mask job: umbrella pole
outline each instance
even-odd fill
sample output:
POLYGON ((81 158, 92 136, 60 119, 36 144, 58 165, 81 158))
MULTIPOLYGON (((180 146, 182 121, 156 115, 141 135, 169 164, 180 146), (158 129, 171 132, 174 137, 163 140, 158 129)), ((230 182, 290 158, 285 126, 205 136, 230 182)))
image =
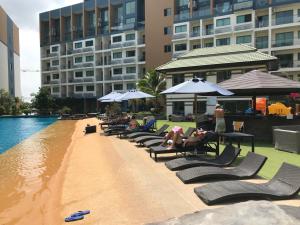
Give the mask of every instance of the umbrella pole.
POLYGON ((254 96, 252 97, 253 109, 254 115, 256 115, 256 96, 254 96))
POLYGON ((196 125, 197 123, 197 110, 198 112, 197 107, 197 94, 195 94, 194 97, 194 110, 196 125))

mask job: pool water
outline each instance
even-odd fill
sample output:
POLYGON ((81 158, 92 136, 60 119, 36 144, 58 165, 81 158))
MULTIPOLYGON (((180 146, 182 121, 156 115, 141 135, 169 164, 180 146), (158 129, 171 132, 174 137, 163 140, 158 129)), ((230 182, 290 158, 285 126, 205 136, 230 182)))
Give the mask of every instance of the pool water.
POLYGON ((55 122, 58 119, 54 118, 0 118, 0 154, 11 148, 30 136, 43 129, 55 122))

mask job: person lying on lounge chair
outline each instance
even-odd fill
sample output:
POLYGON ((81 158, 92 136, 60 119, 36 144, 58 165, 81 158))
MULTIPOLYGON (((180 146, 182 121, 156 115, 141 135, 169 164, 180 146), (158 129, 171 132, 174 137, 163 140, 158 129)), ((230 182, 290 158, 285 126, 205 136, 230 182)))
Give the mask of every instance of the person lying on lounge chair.
POLYGON ((136 119, 137 118, 133 115, 131 118, 131 119, 127 128, 125 129, 128 131, 133 131, 138 130, 138 129, 140 125, 136 119))
POLYGON ((183 138, 183 129, 180 127, 175 126, 166 136, 166 141, 161 145, 165 146, 166 144, 170 145, 168 147, 168 149, 172 149, 177 146, 183 146, 183 147, 187 146, 191 146, 199 141, 203 139, 207 132, 201 129, 197 129, 194 133, 194 136, 189 137, 186 139, 183 138))

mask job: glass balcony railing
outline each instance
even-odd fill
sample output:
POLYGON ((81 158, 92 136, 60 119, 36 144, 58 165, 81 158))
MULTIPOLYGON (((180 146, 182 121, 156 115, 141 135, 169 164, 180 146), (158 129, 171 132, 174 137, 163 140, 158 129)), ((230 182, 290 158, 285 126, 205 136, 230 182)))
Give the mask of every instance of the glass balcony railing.
POLYGON ((209 35, 213 35, 214 34, 214 30, 212 29, 204 29, 203 31, 203 35, 206 35, 204 36, 209 35))
POLYGON ((203 9, 195 11, 192 12, 192 19, 196 19, 208 17, 212 16, 212 14, 210 8, 206 9, 203 9))
POLYGON ((261 8, 265 8, 269 7, 269 0, 256 0, 254 4, 254 8, 257 9, 261 8))
POLYGON ((89 27, 86 32, 86 36, 89 37, 91 37, 95 35, 96 31, 95 27, 89 27))
POLYGON ((178 22, 186 21, 190 19, 190 14, 189 12, 185 12, 185 13, 176 14, 174 18, 174 21, 175 23, 178 22))
POLYGON ((267 19, 265 20, 256 20, 255 24, 256 28, 262 28, 270 26, 269 25, 269 20, 267 19))
POLYGON ((83 38, 83 30, 81 29, 77 29, 79 30, 75 30, 73 33, 74 37, 74 39, 78 39, 83 38))
POLYGON ((234 3, 233 7, 235 11, 249 9, 253 8, 253 0, 247 0, 249 1, 245 0, 247 1, 243 1, 235 3, 234 3))
POLYGON ((268 48, 268 41, 256 41, 256 46, 254 46, 258 49, 264 49, 268 48))
POLYGON ((272 41, 272 47, 279 47, 290 46, 294 45, 294 40, 292 39, 285 39, 283 40, 276 40, 272 41))

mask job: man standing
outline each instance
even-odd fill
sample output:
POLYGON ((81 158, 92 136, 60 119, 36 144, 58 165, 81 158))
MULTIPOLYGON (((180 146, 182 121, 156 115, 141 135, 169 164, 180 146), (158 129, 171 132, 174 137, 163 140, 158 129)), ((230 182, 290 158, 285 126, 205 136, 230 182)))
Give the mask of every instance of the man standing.
POLYGON ((226 130, 226 126, 224 116, 224 111, 220 105, 218 104, 217 103, 215 110, 215 115, 216 121, 215 132, 220 133, 224 133, 226 130))

